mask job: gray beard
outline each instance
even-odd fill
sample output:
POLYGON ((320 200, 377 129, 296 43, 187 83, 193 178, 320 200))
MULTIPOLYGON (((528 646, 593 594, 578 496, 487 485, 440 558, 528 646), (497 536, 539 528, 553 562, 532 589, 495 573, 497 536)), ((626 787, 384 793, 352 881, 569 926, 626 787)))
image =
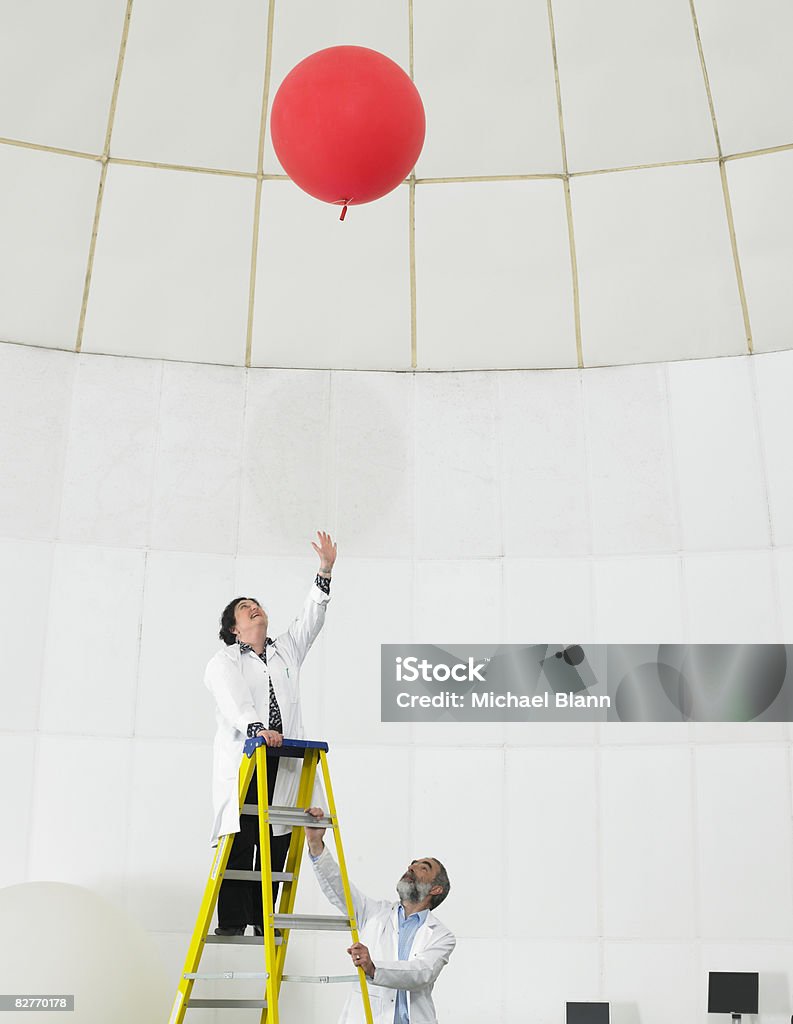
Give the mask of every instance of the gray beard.
POLYGON ((434 884, 429 882, 418 882, 403 878, 399 880, 396 887, 400 900, 414 904, 422 903, 428 896, 434 884))

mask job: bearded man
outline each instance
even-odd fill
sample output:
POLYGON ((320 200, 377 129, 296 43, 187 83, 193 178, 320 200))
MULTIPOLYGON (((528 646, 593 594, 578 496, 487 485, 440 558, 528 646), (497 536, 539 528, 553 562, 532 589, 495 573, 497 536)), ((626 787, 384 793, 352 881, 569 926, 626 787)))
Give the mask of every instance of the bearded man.
MULTIPOLYGON (((348 948, 354 966, 363 970, 370 982, 368 986, 375 1024, 437 1024, 432 994, 433 986, 456 945, 455 935, 431 912, 448 896, 450 884, 446 868, 434 857, 413 860, 396 885, 399 901, 380 901, 369 898, 351 884, 351 894, 361 941, 348 948)), ((324 828, 305 827, 308 850, 321 889, 332 904, 346 914, 344 892, 338 865, 323 843, 324 828)), ((360 984, 355 982, 348 997, 338 1024, 365 1024, 360 984)), ((312 807, 308 813, 317 818, 324 816, 322 808, 312 807)))

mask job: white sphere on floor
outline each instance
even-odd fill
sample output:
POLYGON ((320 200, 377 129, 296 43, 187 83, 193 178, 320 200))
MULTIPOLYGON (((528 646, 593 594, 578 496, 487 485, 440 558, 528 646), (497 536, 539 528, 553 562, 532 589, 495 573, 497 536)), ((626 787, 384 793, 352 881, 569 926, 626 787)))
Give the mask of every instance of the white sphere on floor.
MULTIPOLYGON (((37 996, 74 995, 74 1012, 67 1017, 78 1024, 138 1024, 142 1021, 167 1021, 176 983, 170 984, 159 958, 157 947, 149 935, 125 913, 94 892, 78 886, 53 882, 32 882, 0 889, 0 993, 37 996)), ((3 1024, 32 1020, 30 1011, 13 1009, 2 1014, 3 1024)))

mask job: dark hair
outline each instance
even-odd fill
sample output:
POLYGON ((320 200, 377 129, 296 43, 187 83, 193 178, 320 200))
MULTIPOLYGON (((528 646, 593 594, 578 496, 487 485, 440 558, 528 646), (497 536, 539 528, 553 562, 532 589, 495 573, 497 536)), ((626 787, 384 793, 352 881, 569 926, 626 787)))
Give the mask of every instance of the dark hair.
POLYGON ((450 883, 447 871, 443 864, 435 858, 431 858, 438 864, 438 869, 435 878, 432 883, 432 887, 439 886, 443 887, 443 893, 430 896, 430 909, 434 909, 441 904, 448 894, 450 890, 450 883))
POLYGON ((228 646, 233 645, 236 641, 236 637, 233 632, 236 623, 235 616, 236 607, 239 602, 246 600, 254 601, 257 605, 261 605, 256 598, 239 597, 234 599, 226 606, 221 615, 219 637, 228 646))

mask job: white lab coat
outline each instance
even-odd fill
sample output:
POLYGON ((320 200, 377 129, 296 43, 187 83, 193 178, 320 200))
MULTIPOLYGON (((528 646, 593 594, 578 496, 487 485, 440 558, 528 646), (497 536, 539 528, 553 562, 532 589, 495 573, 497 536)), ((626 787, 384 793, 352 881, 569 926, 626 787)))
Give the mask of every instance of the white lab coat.
MULTIPOLYGON (((211 845, 216 847, 219 836, 239 832, 238 775, 249 723, 260 721, 267 727, 269 719, 269 682, 271 678, 282 719, 283 735, 288 738, 302 738, 304 734, 300 705, 299 678, 300 666, 323 625, 329 596, 314 584, 306 600, 301 614, 267 649, 267 665, 252 651, 243 653, 239 644, 228 645, 216 653, 207 665, 204 682, 215 698, 217 729, 214 742, 212 787, 214 814, 211 845)), ((280 758, 273 799, 273 805, 295 805, 302 758, 280 758)), ((272 826, 274 834, 284 835, 289 827, 272 826)))
MULTIPOLYGON (((361 941, 368 949, 375 968, 374 978, 368 983, 374 1024, 393 1024, 397 989, 408 989, 409 1024, 438 1024, 431 993, 434 983, 455 947, 456 939, 449 929, 430 911, 416 933, 408 960, 398 960, 398 902, 372 900, 351 884, 351 892, 361 941)), ((334 906, 347 914, 339 867, 326 848, 313 866, 322 891, 334 906)), ((360 986, 357 981, 352 986, 338 1024, 366 1024, 360 986)))

